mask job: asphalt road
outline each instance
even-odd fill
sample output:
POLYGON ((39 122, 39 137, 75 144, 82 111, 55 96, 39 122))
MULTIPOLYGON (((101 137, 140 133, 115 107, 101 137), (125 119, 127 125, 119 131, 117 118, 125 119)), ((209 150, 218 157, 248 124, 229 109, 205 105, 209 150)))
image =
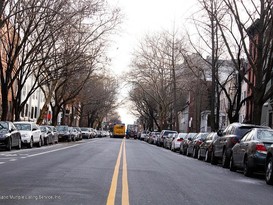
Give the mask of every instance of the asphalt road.
POLYGON ((103 138, 82 141, 74 143, 62 143, 55 145, 38 148, 7 151, 0 151, 0 204, 16 204, 20 205, 43 204, 56 204, 75 205, 79 204, 102 205, 120 204, 143 205, 147 204, 158 205, 186 204, 193 205, 238 205, 271 204, 273 200, 273 187, 266 185, 263 176, 258 175, 252 178, 245 177, 240 173, 234 173, 222 168, 191 158, 136 140, 125 140, 119 139, 103 138))

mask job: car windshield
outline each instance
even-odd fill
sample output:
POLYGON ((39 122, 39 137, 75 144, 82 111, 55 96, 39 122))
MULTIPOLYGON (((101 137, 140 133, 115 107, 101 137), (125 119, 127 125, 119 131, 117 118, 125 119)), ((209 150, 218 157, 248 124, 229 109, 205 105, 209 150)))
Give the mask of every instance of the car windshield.
POLYGON ((58 126, 57 129, 57 131, 68 131, 68 127, 64 126, 58 126))
POLYGON ((43 132, 46 132, 46 127, 40 126, 40 130, 43 132))
POLYGON ((89 131, 89 129, 87 128, 80 128, 82 132, 83 131, 89 131))
POLYGON ((19 130, 31 131, 31 125, 29 124, 25 124, 21 123, 19 124, 15 124, 16 128, 19 130))
POLYGON ((253 128, 251 127, 239 127, 237 130, 236 128, 235 135, 237 135, 237 136, 242 138, 245 134, 247 132, 251 129, 253 128))
POLYGON ((168 136, 169 134, 178 133, 175 131, 165 131, 164 134, 164 136, 168 136))
POLYGON ((273 131, 269 130, 258 130, 257 133, 257 138, 260 140, 264 140, 273 141, 273 131))
POLYGON ((0 122, 0 130, 8 130, 8 123, 6 122, 0 122))

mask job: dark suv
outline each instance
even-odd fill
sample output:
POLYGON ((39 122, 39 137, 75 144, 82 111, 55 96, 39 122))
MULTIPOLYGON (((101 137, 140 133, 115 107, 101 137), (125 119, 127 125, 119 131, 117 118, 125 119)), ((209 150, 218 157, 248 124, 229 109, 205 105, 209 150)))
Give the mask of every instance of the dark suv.
POLYGON ((233 146, 241 140, 241 139, 247 131, 253 128, 270 128, 268 127, 262 126, 249 124, 233 123, 232 123, 222 132, 218 132, 219 138, 214 141, 212 147, 211 160, 211 164, 217 164, 218 161, 221 161, 222 165, 222 167, 227 168, 229 167, 230 160, 232 149, 233 146))

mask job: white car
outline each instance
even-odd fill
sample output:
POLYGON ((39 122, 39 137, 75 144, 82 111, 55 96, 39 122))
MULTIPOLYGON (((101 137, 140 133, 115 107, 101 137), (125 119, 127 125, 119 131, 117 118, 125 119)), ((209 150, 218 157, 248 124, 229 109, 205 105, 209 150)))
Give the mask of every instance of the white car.
POLYGON ((180 149, 181 142, 182 142, 188 133, 179 133, 178 135, 177 133, 173 141, 172 142, 171 149, 172 151, 176 151, 180 149))
POLYGON ((22 121, 18 122, 14 122, 14 124, 21 134, 21 139, 23 144, 27 144, 29 148, 33 148, 33 144, 37 144, 38 147, 41 147, 43 142, 42 135, 41 131, 36 123, 32 122, 29 122, 22 121))

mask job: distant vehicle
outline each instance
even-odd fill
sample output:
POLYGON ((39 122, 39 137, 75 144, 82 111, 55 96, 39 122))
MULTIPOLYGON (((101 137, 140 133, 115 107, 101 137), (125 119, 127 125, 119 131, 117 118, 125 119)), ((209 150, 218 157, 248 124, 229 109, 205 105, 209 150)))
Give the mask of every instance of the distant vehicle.
POLYGON ((68 142, 72 141, 72 135, 70 131, 68 126, 66 125, 61 125, 56 127, 58 133, 58 137, 59 141, 68 141, 68 142))
POLYGON ((177 131, 169 130, 162 130, 159 137, 158 138, 157 145, 159 146, 163 146, 164 144, 164 139, 169 135, 167 134, 171 134, 176 133, 177 135, 177 131))
POLYGON ((12 122, 6 121, 0 121, 0 146, 4 146, 6 149, 7 150, 9 151, 13 148, 11 147, 17 147, 17 149, 21 149, 21 135, 19 131, 17 129, 12 122))
POLYGON ((134 124, 129 124, 127 125, 126 134, 126 138, 132 138, 137 139, 137 131, 138 125, 134 124))
POLYGON ((18 122, 14 122, 14 124, 21 134, 21 137, 22 143, 27 144, 29 148, 33 148, 33 144, 37 144, 38 147, 41 147, 43 142, 42 135, 41 131, 36 123, 32 122, 25 121, 22 121, 18 122))
POLYGON ((82 127, 80 128, 82 133, 82 138, 88 139, 92 138, 92 132, 91 128, 86 127, 82 127))
POLYGON ((192 138, 188 138, 189 142, 188 140, 187 155, 188 156, 192 156, 193 158, 197 158, 198 156, 199 145, 200 146, 202 144, 209 133, 199 133, 192 138))
POLYGON ((54 143, 58 143, 58 134, 57 130, 55 126, 48 125, 47 127, 50 129, 53 134, 54 138, 54 143))
POLYGON ((45 125, 41 125, 40 128, 41 131, 43 136, 44 142, 43 140, 43 145, 55 144, 54 143, 54 134, 50 128, 45 125))
POLYGON ((187 154, 188 148, 189 143, 193 140, 192 139, 198 134, 196 133, 189 133, 183 138, 185 139, 181 142, 179 151, 180 153, 181 154, 186 155, 190 154, 188 152, 187 154))
POLYGON ((126 133, 125 132, 125 124, 115 124, 113 127, 113 133, 112 137, 115 138, 121 138, 125 137, 126 133))
POLYGON ((201 145, 199 147, 198 153, 198 157, 196 157, 200 160, 204 159, 205 162, 210 162, 212 149, 212 145, 215 140, 219 137, 216 132, 211 132, 205 139, 203 143, 201 143, 201 145))
POLYGON ((174 140, 172 141, 171 150, 174 151, 178 151, 180 148, 181 143, 184 139, 186 137, 187 133, 178 133, 180 134, 176 134, 176 136, 174 140))

